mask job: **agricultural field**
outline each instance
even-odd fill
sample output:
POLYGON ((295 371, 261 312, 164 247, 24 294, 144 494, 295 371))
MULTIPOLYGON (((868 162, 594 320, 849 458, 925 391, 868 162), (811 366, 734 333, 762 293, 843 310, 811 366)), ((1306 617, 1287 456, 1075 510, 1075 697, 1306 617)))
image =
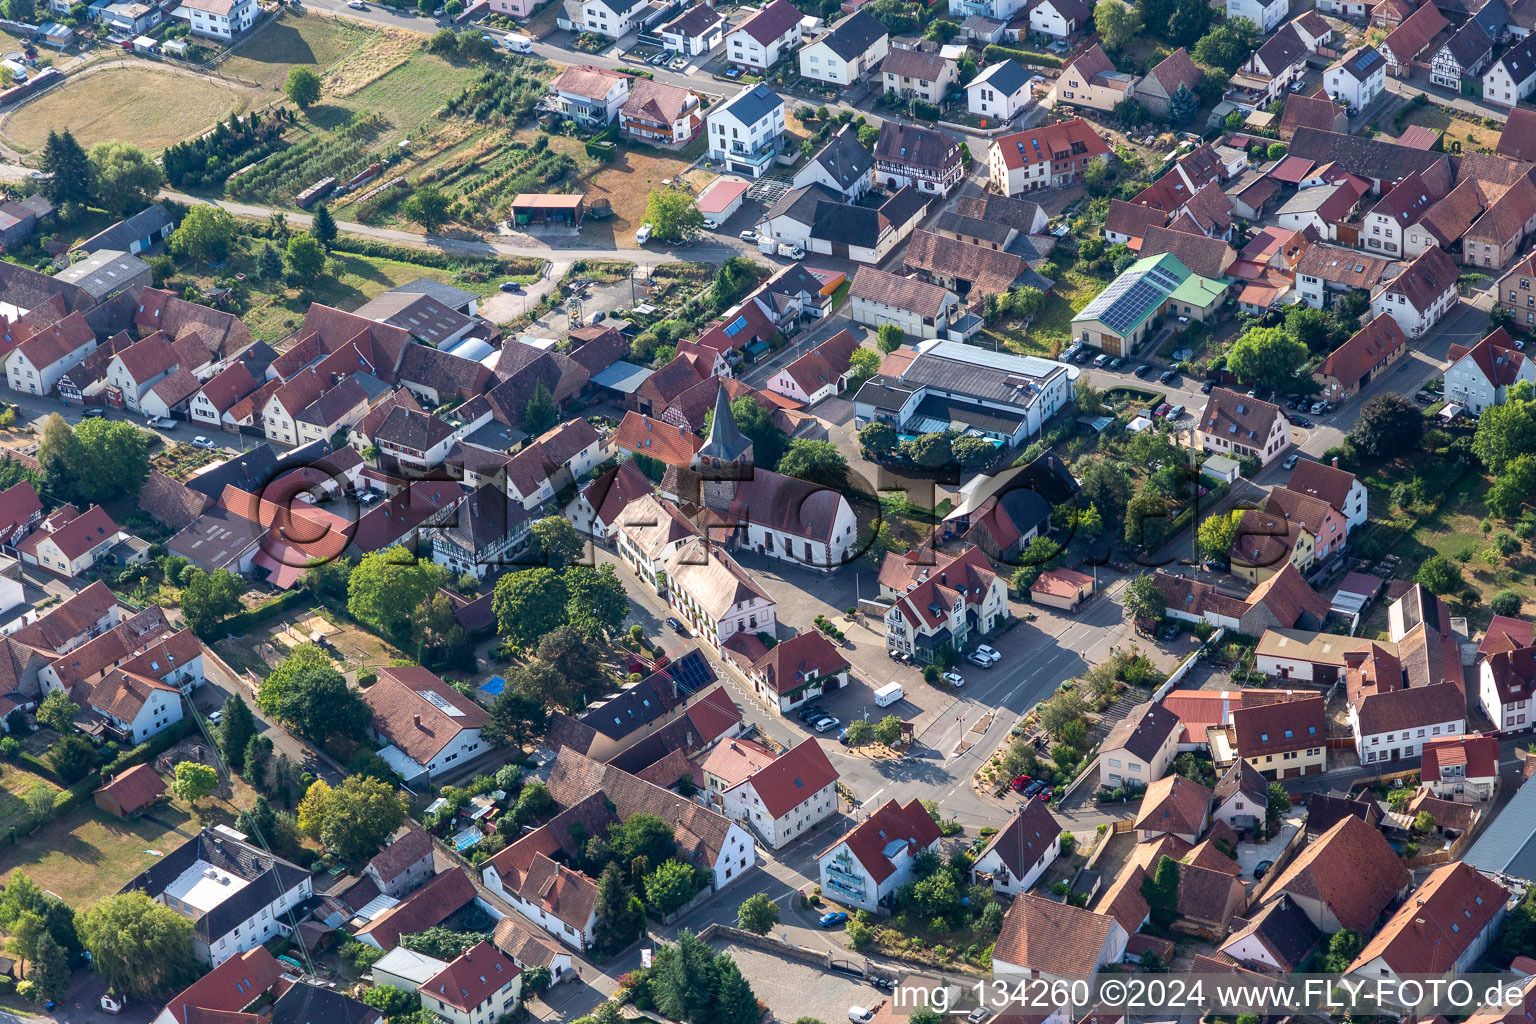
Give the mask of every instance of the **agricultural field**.
POLYGON ((14 147, 26 151, 40 150, 50 130, 69 129, 86 149, 100 141, 130 140, 152 152, 202 132, 215 120, 248 110, 256 101, 253 92, 210 79, 149 66, 115 66, 79 74, 68 82, 15 109, 0 121, 0 131, 14 147), (167 94, 177 97, 174 103, 164 102, 167 94))

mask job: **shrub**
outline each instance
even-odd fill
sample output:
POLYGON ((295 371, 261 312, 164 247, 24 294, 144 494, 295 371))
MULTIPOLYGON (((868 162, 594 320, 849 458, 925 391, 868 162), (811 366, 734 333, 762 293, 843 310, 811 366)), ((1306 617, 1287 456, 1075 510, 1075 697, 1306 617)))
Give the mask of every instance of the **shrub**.
POLYGON ((1519 593, 1513 590, 1506 589, 1495 594, 1491 600, 1490 607, 1494 614, 1505 616, 1514 616, 1519 613, 1522 602, 1519 593))

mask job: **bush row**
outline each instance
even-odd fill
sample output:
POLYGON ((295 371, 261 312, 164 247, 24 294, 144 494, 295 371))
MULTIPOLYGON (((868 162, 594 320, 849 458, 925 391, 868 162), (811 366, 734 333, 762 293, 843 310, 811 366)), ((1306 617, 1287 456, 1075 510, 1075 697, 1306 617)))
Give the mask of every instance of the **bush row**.
POLYGON ((984 57, 995 59, 1013 59, 1022 64, 1059 69, 1065 66, 1060 58, 1050 54, 1007 47, 996 44, 990 44, 983 49, 984 57))

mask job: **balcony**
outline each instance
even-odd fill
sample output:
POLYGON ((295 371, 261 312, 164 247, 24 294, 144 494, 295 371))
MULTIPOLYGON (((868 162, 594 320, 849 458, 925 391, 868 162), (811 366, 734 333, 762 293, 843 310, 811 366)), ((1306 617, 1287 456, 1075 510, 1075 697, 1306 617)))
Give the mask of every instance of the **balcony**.
POLYGON ((758 169, 762 169, 772 162, 777 156, 777 145, 770 145, 754 150, 734 145, 725 151, 725 159, 732 163, 748 165, 758 169))

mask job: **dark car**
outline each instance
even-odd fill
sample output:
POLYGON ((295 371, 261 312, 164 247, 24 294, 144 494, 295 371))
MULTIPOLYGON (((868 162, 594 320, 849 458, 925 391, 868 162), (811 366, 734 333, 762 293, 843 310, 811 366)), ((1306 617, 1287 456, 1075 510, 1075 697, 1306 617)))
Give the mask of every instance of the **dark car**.
POLYGON ((1206 380, 1201 386, 1200 391, 1204 394, 1210 394, 1214 386, 1214 381, 1206 380))
POLYGON ((682 636, 690 638, 691 634, 681 621, 674 617, 670 617, 665 620, 666 625, 682 636))
POLYGON ((1255 879, 1262 879, 1267 872, 1274 864, 1274 860, 1263 860, 1256 865, 1253 870, 1253 875, 1255 879))
POLYGON ((1160 382, 1166 385, 1171 384, 1177 380, 1179 375, 1177 370, 1170 369, 1163 372, 1159 377, 1160 382))
POLYGON ((1147 374, 1151 372, 1151 367, 1146 364, 1141 364, 1134 370, 1134 376, 1140 378, 1144 378, 1147 374))
POLYGON ((518 282, 509 280, 503 282, 499 287, 500 291, 511 293, 522 292, 522 287, 518 282))
POLYGON ((1309 417, 1298 415, 1291 418, 1293 425, 1305 428, 1309 428, 1313 426, 1313 422, 1309 417))
POLYGON ((807 723, 825 717, 825 712, 817 706, 806 706, 796 713, 796 719, 803 723, 807 723))
POLYGON ((1176 625, 1169 625, 1162 634, 1162 638, 1165 642, 1174 640, 1178 637, 1181 631, 1180 627, 1176 625))
POLYGON ((102 408, 88 408, 82 412, 82 418, 96 418, 104 416, 105 412, 102 408))
POLYGON ((1037 780, 1030 783, 1023 791, 1023 795, 1027 798, 1033 797, 1046 787, 1044 782, 1037 780))

